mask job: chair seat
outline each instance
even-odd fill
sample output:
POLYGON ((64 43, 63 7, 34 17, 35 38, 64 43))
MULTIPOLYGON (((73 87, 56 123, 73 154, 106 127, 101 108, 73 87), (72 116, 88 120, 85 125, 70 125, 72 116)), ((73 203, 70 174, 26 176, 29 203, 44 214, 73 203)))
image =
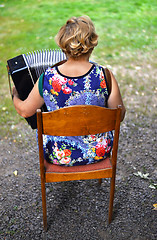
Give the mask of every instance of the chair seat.
POLYGON ((106 169, 111 169, 112 167, 109 156, 108 158, 104 158, 106 159, 100 161, 96 163, 85 165, 73 166, 69 167, 65 166, 61 166, 54 164, 48 163, 45 159, 44 161, 44 165, 46 169, 47 174, 48 173, 52 172, 57 173, 64 173, 79 172, 90 171, 106 169))

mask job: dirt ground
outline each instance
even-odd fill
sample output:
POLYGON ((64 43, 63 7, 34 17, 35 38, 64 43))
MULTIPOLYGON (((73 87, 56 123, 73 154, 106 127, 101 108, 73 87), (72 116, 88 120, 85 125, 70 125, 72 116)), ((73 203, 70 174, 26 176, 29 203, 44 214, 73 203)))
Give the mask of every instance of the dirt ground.
POLYGON ((0 139, 0 205, 0 239, 12 240, 19 239, 38 240, 42 239, 57 240, 98 240, 156 240, 157 238, 157 227, 156 225, 157 213, 153 205, 157 203, 157 190, 155 189, 157 181, 157 148, 156 144, 157 130, 157 122, 154 103, 155 99, 154 94, 151 98, 149 117, 143 110, 139 111, 139 107, 150 101, 144 94, 137 94, 133 98, 127 93, 129 98, 125 100, 127 104, 127 112, 125 120, 121 125, 116 182, 116 187, 114 203, 113 221, 109 226, 107 222, 108 216, 109 190, 109 180, 104 180, 99 188, 97 180, 79 181, 47 184, 46 188, 47 196, 48 228, 47 234, 43 232, 42 218, 41 195, 38 154, 35 132, 23 121, 19 124, 10 128, 8 134, 4 137, 0 139))

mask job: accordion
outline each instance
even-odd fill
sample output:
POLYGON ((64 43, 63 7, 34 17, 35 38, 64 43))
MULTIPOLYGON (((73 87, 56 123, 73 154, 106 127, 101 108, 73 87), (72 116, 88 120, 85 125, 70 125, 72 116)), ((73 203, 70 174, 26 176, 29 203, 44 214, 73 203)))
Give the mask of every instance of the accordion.
MULTIPOLYGON (((25 100, 28 96, 37 80, 39 77, 48 67, 58 65, 65 61, 66 59, 66 55, 60 50, 41 50, 30 53, 24 54, 23 54, 8 60, 7 63, 8 75, 10 91, 11 93, 11 87, 10 74, 18 93, 21 100, 25 100)), ((37 126, 36 113, 32 116, 25 119, 31 127, 31 128, 36 130, 37 126)), ((46 105, 44 104, 41 109, 43 111, 47 111, 46 105)))

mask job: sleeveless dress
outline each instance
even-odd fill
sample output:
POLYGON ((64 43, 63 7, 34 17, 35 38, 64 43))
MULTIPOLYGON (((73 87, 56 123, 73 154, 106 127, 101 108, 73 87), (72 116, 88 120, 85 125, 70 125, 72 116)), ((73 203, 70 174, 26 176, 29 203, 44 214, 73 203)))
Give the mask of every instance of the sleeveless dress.
MULTIPOLYGON (((39 91, 44 100, 47 107, 48 111, 53 111, 57 109, 62 108, 66 106, 77 105, 95 105, 105 107, 108 99, 108 88, 104 70, 102 67, 96 64, 93 64, 89 71, 85 75, 77 77, 69 77, 62 74, 57 67, 47 69, 43 77, 39 79, 39 91), (41 86, 43 85, 41 90, 41 86)), ((113 143, 113 136, 112 132, 108 132, 94 135, 78 136, 74 137, 56 136, 43 136, 44 158, 50 163, 65 166, 72 166, 89 164, 94 163, 103 159, 110 155, 113 143)))

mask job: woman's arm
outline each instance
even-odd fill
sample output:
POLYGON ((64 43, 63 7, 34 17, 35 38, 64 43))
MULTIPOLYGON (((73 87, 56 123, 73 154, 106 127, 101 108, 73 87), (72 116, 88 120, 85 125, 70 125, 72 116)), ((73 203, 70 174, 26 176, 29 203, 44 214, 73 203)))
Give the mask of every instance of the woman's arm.
POLYGON ((19 99, 19 97, 17 91, 15 87, 13 87, 13 102, 16 110, 18 114, 25 118, 29 117, 35 114, 37 109, 42 107, 43 103, 44 105, 44 100, 40 95, 38 88, 38 81, 37 81, 32 90, 28 96, 26 100, 23 101, 19 99))
POLYGON ((117 108, 119 104, 120 105, 122 106, 121 118, 121 121, 123 121, 123 118, 124 120, 126 110, 124 105, 123 102, 120 91, 118 84, 114 76, 110 70, 111 78, 111 86, 112 86, 110 95, 109 96, 108 100, 107 104, 108 102, 108 107, 111 108, 117 108))

